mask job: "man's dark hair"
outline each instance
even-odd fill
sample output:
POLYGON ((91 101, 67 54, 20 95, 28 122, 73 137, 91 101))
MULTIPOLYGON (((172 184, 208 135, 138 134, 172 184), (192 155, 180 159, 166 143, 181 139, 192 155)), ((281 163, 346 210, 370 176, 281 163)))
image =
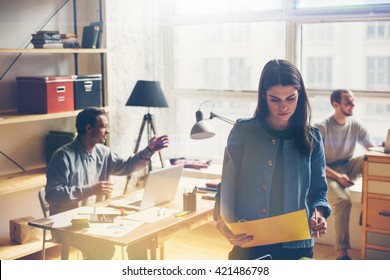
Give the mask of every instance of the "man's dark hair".
POLYGON ((339 104, 341 103, 341 99, 342 93, 349 93, 349 90, 343 89, 338 89, 334 91, 333 91, 330 97, 330 101, 333 108, 333 102, 337 102, 339 104))
POLYGON ((83 136, 86 132, 85 128, 87 124, 90 124, 94 128, 97 122, 97 117, 101 115, 106 115, 105 111, 101 109, 91 107, 85 109, 78 114, 76 118, 76 127, 78 135, 79 136, 83 136))

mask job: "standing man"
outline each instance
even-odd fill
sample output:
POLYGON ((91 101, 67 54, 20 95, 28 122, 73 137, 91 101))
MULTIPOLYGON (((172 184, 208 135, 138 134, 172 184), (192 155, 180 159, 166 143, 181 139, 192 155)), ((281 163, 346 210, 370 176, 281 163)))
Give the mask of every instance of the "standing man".
MULTIPOLYGON (((158 151, 168 146, 169 140, 166 135, 150 139, 147 147, 138 153, 128 158, 124 158, 111 151, 105 144, 109 130, 107 117, 104 111, 96 108, 87 108, 80 112, 76 118, 77 138, 72 142, 62 147, 56 151, 48 165, 46 174, 47 182, 45 189, 46 193, 46 199, 50 207, 50 214, 52 215, 92 203, 98 199, 110 195, 113 190, 113 185, 109 180, 110 175, 128 175, 135 171, 148 165, 154 152, 158 151)), ((114 252, 114 246, 103 242, 95 241, 88 244, 82 237, 72 236, 71 246, 81 250, 85 259, 111 259, 114 252)), ((128 253, 129 259, 146 259, 147 253, 144 244, 136 244, 128 247, 128 253)), ((57 241, 61 243, 61 236, 56 234, 57 241)))
POLYGON ((340 89, 334 91, 331 95, 330 100, 334 110, 334 114, 321 122, 314 125, 320 130, 324 145, 326 162, 326 173, 328 185, 328 194, 331 205, 334 218, 336 247, 337 252, 336 257, 337 260, 350 260, 347 250, 350 248, 349 231, 349 217, 352 204, 348 188, 354 184, 353 182, 363 171, 363 156, 353 158, 354 153, 357 142, 367 149, 373 145, 369 137, 367 130, 355 119, 351 117, 355 106, 353 93, 350 90, 340 89))

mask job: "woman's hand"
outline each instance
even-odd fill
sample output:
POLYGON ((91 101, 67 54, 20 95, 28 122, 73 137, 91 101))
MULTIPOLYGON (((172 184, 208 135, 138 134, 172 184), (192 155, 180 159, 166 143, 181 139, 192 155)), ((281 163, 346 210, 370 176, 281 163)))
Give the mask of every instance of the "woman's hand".
POLYGON ((253 236, 252 235, 248 235, 244 233, 242 234, 234 235, 231 231, 227 226, 223 220, 222 219, 217 222, 217 228, 220 232, 230 243, 231 244, 236 246, 240 246, 244 244, 253 240, 253 236))
POLYGON ((319 238, 325 234, 327 229, 327 224, 326 220, 323 216, 323 214, 322 212, 317 210, 318 209, 314 209, 312 216, 310 220, 310 228, 311 228, 313 232, 312 236, 315 237, 319 238))

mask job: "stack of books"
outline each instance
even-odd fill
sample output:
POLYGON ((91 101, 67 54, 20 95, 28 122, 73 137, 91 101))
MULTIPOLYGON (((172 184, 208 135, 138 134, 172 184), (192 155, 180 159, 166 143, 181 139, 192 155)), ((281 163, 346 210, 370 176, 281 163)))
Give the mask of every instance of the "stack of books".
POLYGON ((221 182, 221 179, 214 179, 205 183, 205 186, 201 187, 198 187, 198 192, 212 192, 216 193, 218 190, 219 186, 221 182))
POLYGON ((78 41, 77 35, 73 34, 60 34, 60 40, 63 44, 63 48, 80 48, 80 45, 78 41))
POLYGON ((32 38, 31 42, 34 46, 34 48, 63 48, 63 44, 61 41, 61 36, 58 31, 47 31, 41 30, 43 31, 39 31, 34 34, 32 34, 32 38))

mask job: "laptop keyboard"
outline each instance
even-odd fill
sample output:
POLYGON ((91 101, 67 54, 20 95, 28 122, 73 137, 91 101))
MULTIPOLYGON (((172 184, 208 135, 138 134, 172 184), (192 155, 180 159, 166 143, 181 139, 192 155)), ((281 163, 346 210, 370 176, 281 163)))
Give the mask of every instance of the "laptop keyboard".
POLYGON ((368 149, 372 151, 383 152, 384 153, 385 152, 385 148, 383 147, 371 147, 368 149))

